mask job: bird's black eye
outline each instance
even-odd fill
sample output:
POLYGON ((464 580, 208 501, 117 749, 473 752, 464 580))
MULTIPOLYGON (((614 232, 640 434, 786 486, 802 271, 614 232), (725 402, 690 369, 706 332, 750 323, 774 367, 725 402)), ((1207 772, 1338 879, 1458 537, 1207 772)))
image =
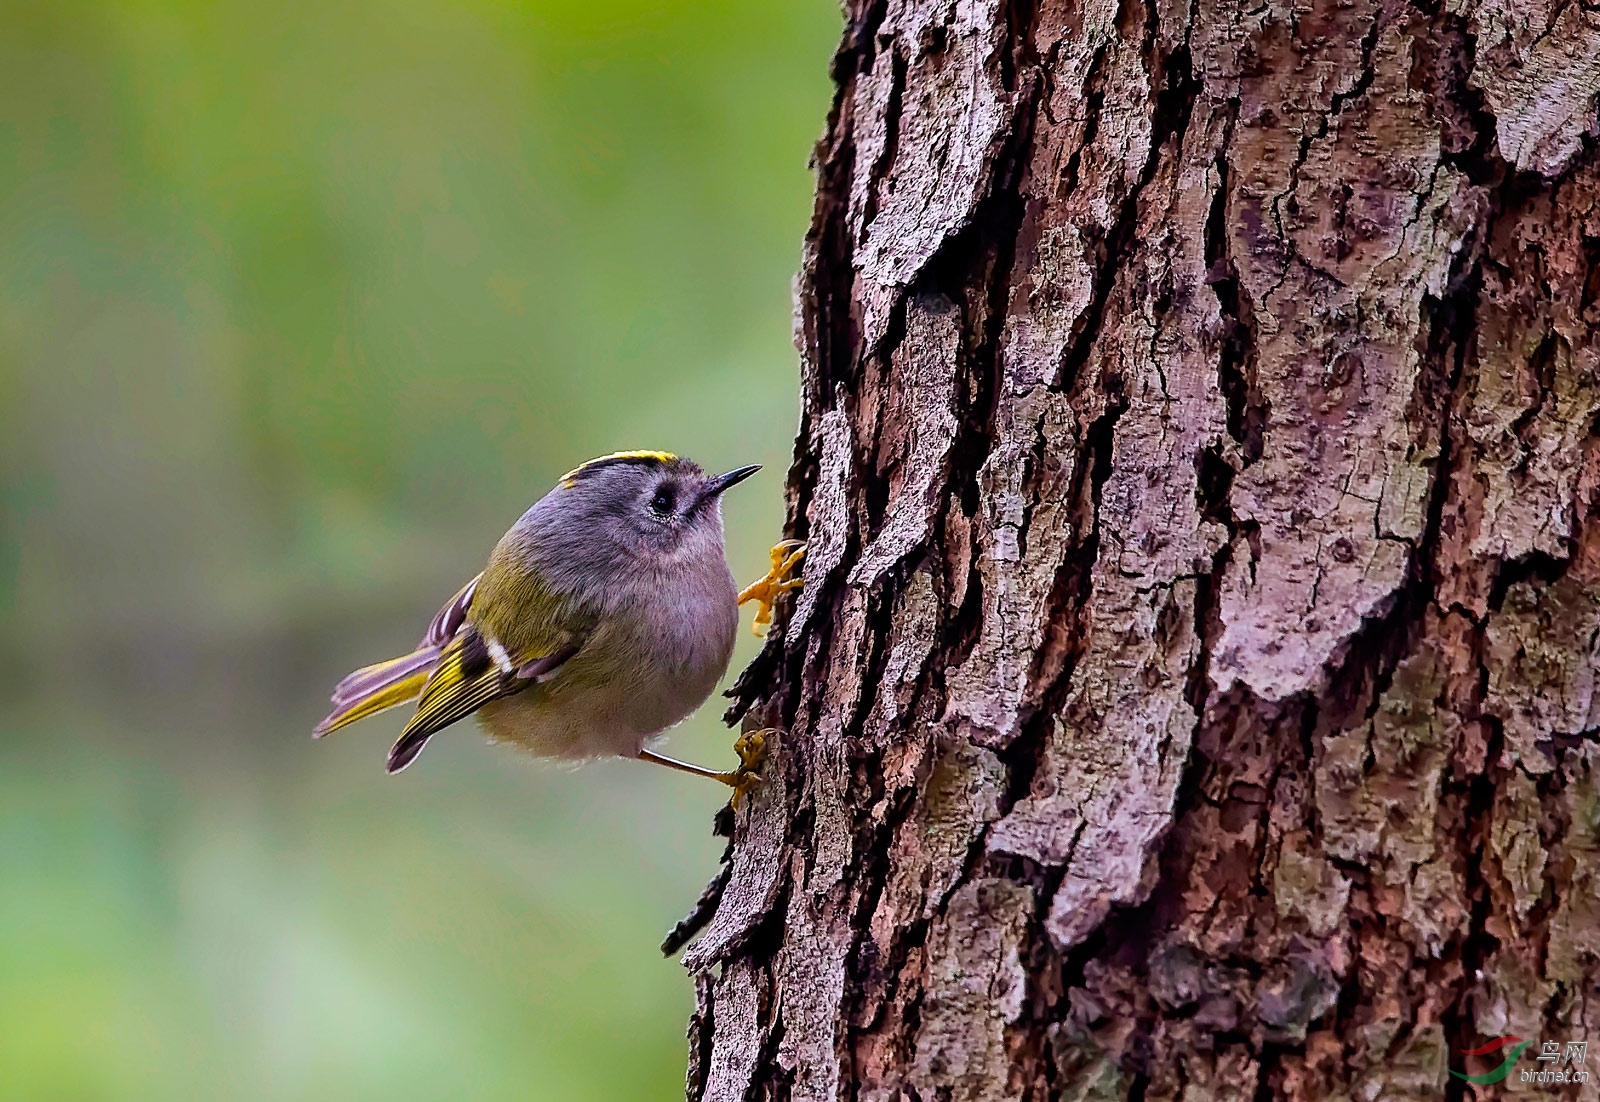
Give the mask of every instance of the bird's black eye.
POLYGON ((656 491, 649 504, 650 511, 659 517, 666 517, 671 515, 673 511, 674 499, 670 488, 662 487, 656 491))

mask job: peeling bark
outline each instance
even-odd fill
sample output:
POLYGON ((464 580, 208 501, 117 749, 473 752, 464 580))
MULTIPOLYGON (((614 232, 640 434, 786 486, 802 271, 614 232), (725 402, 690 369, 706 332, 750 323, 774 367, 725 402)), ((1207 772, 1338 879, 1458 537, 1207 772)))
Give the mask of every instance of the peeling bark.
POLYGON ((737 688, 731 718, 785 730, 755 796, 736 814, 725 890, 685 962, 698 975, 688 1094, 694 1100, 1461 1098, 1476 1090, 1446 1074, 1488 1036, 1600 1040, 1600 194, 1600 13, 1564 0, 1454 0, 1438 8, 1378 0, 1172 4, 1157 0, 850 0, 799 291, 803 416, 789 483, 790 534, 811 541, 803 592, 737 688))

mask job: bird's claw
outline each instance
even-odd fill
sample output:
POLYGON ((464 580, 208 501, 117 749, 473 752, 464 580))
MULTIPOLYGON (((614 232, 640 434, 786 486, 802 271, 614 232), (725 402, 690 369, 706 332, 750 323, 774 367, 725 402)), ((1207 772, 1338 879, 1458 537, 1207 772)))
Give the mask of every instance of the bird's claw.
POLYGON ((736 810, 741 797, 762 781, 761 768, 766 759, 768 747, 767 735, 773 733, 772 728, 742 733, 736 740, 733 747, 741 762, 740 766, 729 775, 728 782, 734 790, 732 800, 736 810))
POLYGON ((754 634, 761 636, 772 621, 773 605, 778 597, 803 586, 803 579, 789 576, 806 554, 807 545, 801 540, 784 540, 771 549, 771 568, 766 575, 740 592, 737 602, 741 605, 753 600, 759 603, 752 627, 754 634))

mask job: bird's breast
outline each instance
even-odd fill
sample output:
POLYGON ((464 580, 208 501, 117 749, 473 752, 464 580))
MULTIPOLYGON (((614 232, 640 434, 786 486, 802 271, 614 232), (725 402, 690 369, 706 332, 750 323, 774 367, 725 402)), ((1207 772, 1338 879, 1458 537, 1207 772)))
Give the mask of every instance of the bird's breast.
POLYGON ((641 621, 654 664, 664 677, 681 682, 687 691, 701 693, 696 704, 713 690, 725 671, 731 655, 738 625, 737 595, 733 579, 724 562, 719 561, 712 566, 684 570, 642 596, 641 621))

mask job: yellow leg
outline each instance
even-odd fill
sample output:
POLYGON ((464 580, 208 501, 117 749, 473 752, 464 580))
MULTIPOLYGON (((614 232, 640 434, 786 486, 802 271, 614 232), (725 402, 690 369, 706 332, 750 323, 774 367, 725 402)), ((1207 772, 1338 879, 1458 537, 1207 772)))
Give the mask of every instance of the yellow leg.
POLYGON ((646 749, 640 749, 638 759, 695 775, 715 780, 735 788, 734 799, 736 805, 738 797, 760 780, 759 771, 766 754, 766 731, 742 733, 733 745, 742 762, 736 770, 718 771, 678 760, 646 749))
POLYGON ((803 541, 786 540, 771 548, 771 568, 766 576, 746 587, 738 596, 739 605, 756 600, 760 604, 751 628, 757 636, 764 634, 763 629, 771 625, 773 604, 779 596, 802 586, 802 579, 789 576, 806 554, 806 546, 803 541))

